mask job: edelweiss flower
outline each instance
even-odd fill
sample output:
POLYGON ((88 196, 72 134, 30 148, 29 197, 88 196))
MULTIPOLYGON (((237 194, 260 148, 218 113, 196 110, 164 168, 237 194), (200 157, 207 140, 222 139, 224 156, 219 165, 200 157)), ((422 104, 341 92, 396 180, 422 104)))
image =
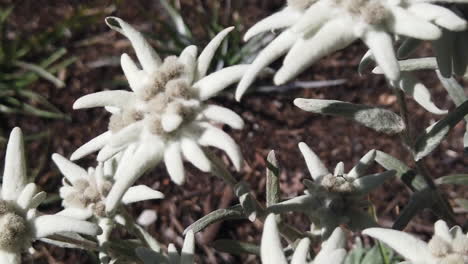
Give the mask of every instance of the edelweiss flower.
POLYGON ((167 255, 159 251, 155 251, 145 248, 137 248, 136 252, 138 257, 142 260, 144 264, 162 263, 173 264, 194 264, 195 239, 194 234, 192 230, 187 232, 184 242, 181 254, 178 253, 177 250, 173 244, 169 244, 168 249, 168 253, 167 255))
MULTIPOLYGON (((112 165, 106 166, 111 163, 115 160, 110 160, 104 163, 100 163, 96 168, 89 168, 88 171, 84 169, 58 154, 54 154, 52 158, 55 163, 64 176, 63 185, 59 191, 62 199, 62 204, 65 209, 57 214, 84 220, 92 216, 101 217, 105 217, 105 208, 106 198, 115 180, 112 165), (104 166, 110 167, 110 171, 105 172, 104 166)), ((136 202, 153 199, 160 199, 165 198, 163 194, 144 185, 137 185, 129 188, 122 197, 121 202, 124 205, 136 202)))
MULTIPOLYGON (((211 164, 201 147, 211 146, 224 150, 230 158, 236 169, 240 169, 243 160, 239 148, 232 138, 220 129, 210 124, 210 121, 227 124, 236 129, 241 129, 244 124, 242 119, 230 109, 214 105, 209 105, 204 102, 228 86, 238 81, 248 68, 246 65, 232 66, 208 75, 207 72, 216 50, 227 35, 234 28, 228 28, 219 33, 197 58, 197 48, 193 46, 187 47, 179 57, 174 56, 168 57, 163 61, 139 32, 119 18, 110 17, 105 20, 110 27, 126 36, 133 46, 142 68, 140 70, 128 55, 122 54, 121 64, 132 91, 105 91, 84 96, 75 102, 74 109, 86 108, 103 106, 112 113, 108 131, 93 139, 73 153, 72 161, 99 149, 98 161, 103 162, 132 144, 135 148, 134 155, 126 163, 122 170, 117 171, 116 182, 109 195, 114 203, 118 201, 128 187, 147 170, 155 166, 163 159, 171 179, 178 184, 184 183, 183 159, 187 160, 203 172, 211 171, 211 164)), ((108 199, 107 209, 112 210, 116 204, 111 204, 108 199)))
POLYGON ((427 243, 411 235, 404 232, 390 229, 378 228, 370 228, 363 231, 363 234, 368 235, 385 243, 396 251, 413 264, 464 264, 468 263, 468 233, 464 234, 460 227, 456 226, 449 229, 447 225, 442 219, 435 223, 434 228, 435 233, 431 240, 427 243))
MULTIPOLYGON (((246 40, 262 32, 278 29, 286 29, 260 53, 240 82, 236 92, 236 99, 239 100, 261 70, 287 52, 282 68, 277 72, 274 78, 275 84, 280 85, 292 79, 321 58, 333 52, 344 48, 360 37, 370 49, 375 59, 389 80, 399 80, 399 69, 393 46, 393 34, 426 40, 438 39, 442 33, 441 27, 453 31, 458 31, 466 29, 466 22, 449 10, 443 7, 429 3, 431 0, 412 1, 408 0, 289 0, 286 8, 262 20, 252 27, 245 35, 246 40)), ((438 2, 451 2, 447 0, 438 2)))
POLYGON ((101 231, 97 225, 87 222, 59 215, 42 215, 37 212, 36 209, 46 197, 46 193, 39 191, 37 186, 27 177, 22 134, 20 128, 16 128, 11 132, 7 148, 5 162, 5 168, 3 176, 3 185, 1 186, 0 205, 0 263, 10 264, 21 263, 21 253, 32 246, 30 245, 34 240, 44 238, 51 235, 63 232, 74 232, 93 236, 98 235, 101 231))
POLYGON ((387 171, 370 175, 365 175, 368 168, 374 160, 376 156, 376 150, 369 151, 349 173, 344 174, 344 164, 341 162, 337 164, 333 174, 331 174, 313 151, 304 143, 300 143, 299 147, 306 162, 309 171, 314 181, 304 180, 304 183, 308 189, 305 194, 268 207, 267 210, 271 212, 278 213, 292 211, 297 211, 302 212, 308 215, 313 223, 322 228, 322 236, 328 237, 335 228, 344 223, 354 230, 360 230, 364 228, 376 225, 373 219, 362 209, 368 207, 368 203, 362 198, 386 180, 395 175, 395 171, 387 171))
MULTIPOLYGON (((344 262, 346 255, 346 251, 344 248, 346 240, 343 230, 339 227, 337 227, 329 238, 322 243, 320 252, 315 257, 313 261, 307 261, 310 247, 310 238, 304 238, 300 241, 295 250, 290 263, 293 264, 327 264, 331 263, 336 264, 340 264, 344 262)), ((262 237, 261 246, 261 257, 262 263, 269 264, 287 264, 288 262, 284 254, 274 214, 270 214, 265 221, 262 237)))

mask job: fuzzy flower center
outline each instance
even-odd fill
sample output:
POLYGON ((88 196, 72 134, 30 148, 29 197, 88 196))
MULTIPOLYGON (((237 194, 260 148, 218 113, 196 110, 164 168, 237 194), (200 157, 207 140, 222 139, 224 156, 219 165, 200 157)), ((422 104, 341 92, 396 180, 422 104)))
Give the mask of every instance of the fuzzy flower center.
POLYGON ((379 25, 383 23, 390 15, 389 10, 382 4, 380 0, 332 0, 335 5, 344 9, 348 12, 353 16, 361 18, 365 23, 372 25, 379 25))
POLYGON ((0 249, 8 251, 16 251, 21 250, 24 246, 28 244, 28 235, 29 233, 28 224, 25 218, 17 214, 17 213, 9 203, 3 200, 0 200, 0 249))
POLYGON ((344 194, 354 192, 355 188, 351 180, 342 175, 335 176, 331 174, 328 174, 322 178, 320 183, 327 191, 332 192, 342 193, 344 194))
POLYGON ((429 242, 428 246, 431 253, 436 257, 440 259, 440 264, 460 264, 465 263, 464 260, 468 259, 468 237, 464 236, 458 236, 450 243, 445 240, 439 236, 435 235, 429 242))
POLYGON ((112 183, 108 181, 104 181, 100 188, 86 180, 79 180, 74 183, 73 187, 73 191, 69 192, 63 199, 64 206, 69 207, 86 208, 91 205, 93 210, 95 214, 99 216, 104 215, 105 205, 104 199, 107 195, 112 187, 112 183))
POLYGON ((195 97, 191 90, 191 85, 184 76, 185 70, 185 66, 179 62, 176 56, 171 56, 166 58, 160 68, 149 77, 149 84, 143 89, 137 93, 139 103, 122 110, 119 114, 112 114, 109 125, 109 129, 114 132, 117 132, 128 125, 138 121, 143 120, 151 133, 158 135, 166 135, 174 131, 184 123, 194 119, 196 109, 199 105, 199 101, 195 97))

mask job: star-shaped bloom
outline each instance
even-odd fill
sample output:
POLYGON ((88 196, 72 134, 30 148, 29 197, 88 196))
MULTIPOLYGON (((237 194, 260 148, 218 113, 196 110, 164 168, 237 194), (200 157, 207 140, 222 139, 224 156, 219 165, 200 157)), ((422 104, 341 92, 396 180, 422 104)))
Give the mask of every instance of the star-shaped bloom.
POLYGON ((453 31, 460 31, 466 29, 466 21, 456 15, 448 9, 431 3, 431 0, 308 0, 289 0, 286 8, 262 20, 252 27, 245 35, 245 40, 262 32, 279 29, 285 30, 259 54, 239 84, 236 93, 236 99, 239 100, 254 80, 260 71, 277 59, 287 53, 282 66, 275 76, 273 81, 278 85, 283 84, 298 75, 311 65, 328 54, 346 47, 357 39, 362 39, 370 49, 373 56, 389 80, 398 80, 400 73, 393 45, 394 35, 411 37, 416 39, 429 40, 438 39, 442 33, 442 28, 453 31))
POLYGON ((449 229, 447 225, 443 220, 438 220, 434 226, 434 234, 430 241, 427 243, 411 235, 404 232, 390 229, 378 228, 370 228, 363 231, 363 234, 368 235, 383 242, 396 251, 413 264, 464 264, 468 263, 468 233, 464 234, 461 228, 456 226, 449 229))
POLYGON ((21 253, 31 247, 31 243, 38 239, 45 238, 51 235, 66 232, 73 232, 93 236, 98 235, 101 231, 97 225, 91 223, 60 215, 43 215, 35 209, 43 202, 46 197, 46 193, 38 190, 38 188, 27 176, 22 134, 20 128, 15 128, 11 133, 7 147, 3 180, 0 197, 0 263, 11 264, 21 263, 21 253))
POLYGON ((378 187, 386 180, 394 176, 396 171, 387 171, 370 175, 366 175, 367 170, 374 160, 376 156, 376 151, 372 150, 362 157, 356 166, 347 174, 344 173, 344 165, 341 161, 337 165, 332 175, 313 151, 304 143, 300 143, 299 146, 313 180, 304 180, 307 190, 305 194, 268 207, 267 210, 271 212, 278 213, 296 211, 302 212, 308 215, 311 220, 316 226, 321 227, 322 237, 328 237, 337 226, 344 224, 353 230, 358 230, 377 225, 364 209, 368 207, 368 203, 364 198, 368 193, 378 187))
POLYGON ((140 33, 121 19, 114 17, 109 17, 105 20, 110 27, 126 36, 132 44, 142 68, 141 70, 126 53, 121 56, 121 65, 132 91, 118 90, 100 92, 84 96, 75 102, 74 109, 97 107, 104 107, 112 113, 109 124, 109 130, 82 146, 70 158, 74 160, 99 150, 97 161, 103 162, 132 145, 135 149, 131 158, 125 162, 126 166, 116 172, 116 182, 108 197, 113 197, 106 206, 109 211, 115 208, 115 204, 130 186, 146 171, 164 160, 169 175, 175 183, 180 184, 185 180, 183 162, 184 158, 203 172, 209 172, 212 166, 202 147, 214 147, 225 151, 236 169, 240 170, 243 159, 238 146, 230 136, 209 122, 226 124, 236 129, 241 129, 244 124, 242 119, 230 109, 210 104, 204 102, 228 86, 238 81, 247 69, 247 65, 231 66, 207 75, 208 69, 215 52, 226 36, 234 28, 227 28, 219 33, 197 57, 197 47, 189 46, 178 57, 170 56, 162 60, 140 33))
POLYGON ((136 252, 138 257, 142 260, 144 264, 162 263, 173 264, 194 264, 195 239, 194 232, 191 230, 186 233, 181 254, 178 253, 176 248, 175 248, 174 244, 169 244, 168 249, 168 255, 160 251, 156 251, 146 248, 137 248, 136 252))
MULTIPOLYGON (((340 227, 337 227, 328 239, 322 243, 320 252, 316 255, 313 261, 308 261, 310 245, 310 238, 305 238, 301 239, 294 252, 290 261, 291 264, 327 264, 331 263, 336 264, 340 264, 344 262, 346 255, 345 245, 346 239, 344 232, 340 227)), ((269 214, 266 219, 263 230, 261 245, 261 257, 262 263, 269 264, 287 264, 288 261, 284 253, 283 247, 282 247, 277 225, 274 214, 269 214)))
MULTIPOLYGON (((86 170, 58 154, 53 154, 52 158, 55 163, 64 176, 63 181, 63 185, 59 191, 62 200, 62 204, 65 209, 57 214, 84 220, 93 216, 100 217, 105 217, 105 208, 106 198, 115 181, 114 177, 115 173, 114 164, 119 163, 112 159, 103 163, 99 163, 97 167, 86 170)), ((160 199, 165 198, 163 194, 144 185, 137 185, 129 188, 122 197, 121 203, 125 205, 136 202, 154 199, 160 199)), ((120 164, 123 166, 126 164, 120 164)))

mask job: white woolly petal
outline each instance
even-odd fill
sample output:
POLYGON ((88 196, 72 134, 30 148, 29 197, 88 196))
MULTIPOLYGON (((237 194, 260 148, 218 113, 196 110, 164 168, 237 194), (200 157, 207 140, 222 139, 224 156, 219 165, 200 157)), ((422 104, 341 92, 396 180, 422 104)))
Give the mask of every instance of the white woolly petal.
POLYGON ((131 144, 124 150, 122 156, 119 161, 115 172, 113 175, 114 179, 117 180, 116 176, 125 176, 120 172, 118 172, 127 166, 125 164, 131 163, 135 154, 136 149, 137 151, 138 145, 136 144, 131 144))
POLYGON ((300 20, 290 29, 296 33, 312 34, 320 28, 325 22, 331 18, 331 10, 333 10, 329 3, 319 1, 308 8, 304 15, 302 15, 300 20))
POLYGON ((242 129, 244 125, 244 121, 242 119, 238 114, 231 110, 227 108, 215 105, 208 105, 203 109, 202 113, 206 118, 212 121, 226 124, 235 129, 242 129))
POLYGON ((383 31, 370 29, 363 35, 362 39, 370 49, 377 63, 382 69, 387 78, 393 81, 398 80, 400 75, 400 71, 399 66, 393 46, 392 40, 391 36, 387 33, 383 31))
POLYGON ((105 106, 104 109, 108 112, 112 114, 120 114, 122 112, 120 108, 112 106, 105 106))
POLYGON ((61 211, 56 214, 55 215, 67 217, 79 220, 85 220, 89 218, 93 215, 93 211, 89 208, 65 208, 65 209, 61 211))
POLYGON ((396 171, 392 170, 390 171, 386 171, 381 173, 377 173, 361 177, 357 179, 353 182, 353 184, 356 189, 356 193, 359 193, 363 195, 368 193, 376 188, 382 184, 387 180, 395 176, 396 171))
POLYGON ((164 130, 164 131, 169 132, 171 132, 175 130, 182 124, 183 120, 182 116, 178 115, 180 114, 172 113, 164 113, 161 118, 161 123, 164 130))
POLYGON ((286 7, 286 8, 280 11, 269 16, 258 22, 248 30, 244 36, 244 41, 247 41, 254 36, 267 31, 289 27, 298 21, 302 17, 302 12, 290 7, 286 7))
POLYGON ((181 153, 180 144, 179 142, 173 142, 166 147, 164 154, 164 160, 167 171, 171 179, 178 185, 182 184, 185 180, 184 167, 181 153))
POLYGON ((131 160, 124 162, 125 166, 119 166, 115 176, 116 180, 117 179, 106 199, 106 211, 111 212, 115 210, 120 203, 121 199, 130 186, 142 175, 151 168, 154 168, 158 164, 162 157, 163 148, 162 143, 149 141, 144 144, 141 144, 135 152, 131 160))
POLYGON ((443 110, 437 107, 431 99, 431 95, 427 87, 417 79, 410 74, 404 72, 400 81, 399 82, 399 87, 407 94, 412 96, 415 101, 428 111, 434 114, 441 115, 449 113, 447 110, 443 110))
POLYGON ((115 156, 115 155, 121 151, 123 151, 125 147, 113 147, 109 145, 106 145, 100 150, 97 156, 97 161, 100 162, 104 162, 115 156))
POLYGON ((185 236, 183 247, 181 253, 180 264, 193 264, 194 262, 195 242, 195 238, 193 230, 189 230, 185 236))
POLYGON ((17 204, 21 209, 26 210, 28 209, 31 201, 34 196, 38 191, 38 190, 37 186, 33 183, 28 183, 23 189, 17 199, 17 204))
POLYGON ((72 184, 81 179, 86 179, 88 174, 87 171, 59 154, 55 153, 52 155, 52 159, 57 166, 60 171, 72 184))
POLYGON ((94 138, 73 152, 70 159, 73 161, 73 160, 77 160, 104 147, 104 146, 108 141, 112 135, 111 131, 107 131, 102 134, 94 138))
POLYGON ((343 175, 344 173, 344 162, 339 162, 336 166, 333 174, 334 176, 343 175))
POLYGON ((128 204, 146 200, 159 199, 160 199, 164 198, 164 194, 158 191, 154 190, 149 187, 145 185, 137 185, 139 186, 134 186, 129 188, 122 198, 122 203, 124 204, 128 204))
POLYGON ((460 31, 465 30, 467 26, 467 22, 463 19, 447 8, 438 5, 423 3, 418 4, 414 4, 409 6, 408 10, 413 13, 422 18, 429 21, 434 21, 438 25, 452 31, 460 31))
POLYGON ((119 148, 124 147, 130 144, 138 141, 142 131, 144 127, 144 125, 143 121, 138 121, 133 123, 132 123, 111 136, 108 146, 116 148, 119 148))
POLYGON ((284 255, 276 222, 274 214, 269 214, 266 219, 264 224, 262 237, 261 240, 261 257, 262 263, 275 264, 287 264, 287 261, 284 255))
POLYGON ((82 97, 75 101, 73 105, 73 109, 78 109, 98 107, 111 106, 122 108, 132 103, 134 97, 134 93, 128 91, 122 90, 114 90, 110 91, 103 91, 86 95, 82 97))
POLYGON ((401 7, 393 6, 391 8, 394 17, 387 25, 391 31, 397 34, 419 39, 426 40, 434 40, 440 38, 442 31, 436 26, 429 22, 415 16, 401 7))
POLYGON ((371 150, 367 153, 359 160, 358 164, 356 164, 346 176, 350 178, 358 178, 364 175, 369 167, 374 161, 376 157, 377 152, 375 149, 371 150))
POLYGON ((289 30, 287 30, 282 33, 260 52, 248 69, 240 81, 237 87, 235 95, 236 100, 239 101, 243 95, 253 82, 260 72, 270 64, 283 55, 289 50, 299 37, 297 34, 293 33, 289 30))
POLYGON ((168 246, 168 252, 169 262, 170 264, 175 263, 180 263, 180 256, 174 244, 170 243, 168 246))
POLYGON ((187 79, 188 83, 192 83, 194 81, 196 72, 196 67, 197 63, 196 63, 198 51, 197 47, 193 45, 192 45, 185 48, 180 55, 178 60, 183 64, 185 65, 185 75, 187 79))
POLYGON ((303 156, 309 171, 311 175, 312 179, 316 180, 326 175, 331 174, 316 154, 308 147, 306 143, 302 142, 301 141, 298 145, 301 152, 303 156))
POLYGON ((26 164, 24 150, 24 145, 22 133, 21 128, 15 127, 10 134, 7 146, 5 160, 3 179, 2 192, 2 199, 7 200, 15 200, 17 198, 28 181, 26 173, 26 164))
POLYGON ((223 41, 226 37, 234 28, 235 27, 228 27, 217 34, 208 44, 204 49, 198 58, 196 80, 198 80, 206 76, 206 72, 207 73, 213 58, 217 50, 223 41))
POLYGON ((182 153, 185 159, 187 160, 200 170, 204 172, 209 172, 211 169, 211 162, 206 156, 204 152, 198 144, 193 139, 187 138, 182 138, 181 143, 181 147, 182 153))
POLYGON ((146 73, 138 68, 134 61, 133 61, 129 55, 125 53, 121 55, 121 66, 126 78, 128 81, 130 88, 134 91, 140 91, 142 88, 142 81, 146 73))
POLYGON ((7 264, 21 264, 21 252, 15 252, 7 251, 0 249, 0 263, 7 264))
POLYGON ((283 65, 273 78, 276 85, 280 85, 285 83, 298 75, 311 65, 323 57, 335 51, 342 49, 352 43, 356 38, 356 37, 350 28, 352 21, 340 19, 335 19, 323 25, 317 33, 309 38, 301 39, 295 43, 285 58, 283 65))
POLYGON ((440 237, 450 244, 452 243, 452 237, 449 231, 448 225, 447 225, 445 221, 441 220, 438 220, 434 225, 434 235, 436 235, 440 237))
POLYGON ((145 209, 138 217, 136 221, 138 225, 140 225, 146 227, 150 226, 151 224, 155 223, 158 217, 157 213, 155 210, 145 209))
POLYGON ((43 191, 40 192, 34 195, 27 206, 28 210, 29 209, 37 208, 47 197, 47 193, 43 191))
POLYGON ((101 229, 95 224, 89 222, 78 220, 63 216, 57 215, 44 215, 40 216, 33 220, 33 227, 35 232, 34 237, 37 238, 41 238, 58 233, 63 232, 71 232, 93 236, 97 235, 101 233, 101 229))
POLYGON ((193 86, 194 89, 198 91, 199 97, 202 101, 206 100, 214 96, 221 91, 231 85, 239 81, 246 72, 251 65, 234 65, 236 66, 231 66, 210 74, 196 82, 193 86))
POLYGON ((309 238, 305 238, 301 239, 295 250, 291 260, 291 264, 306 264, 307 262, 307 258, 309 251, 310 244, 311 242, 309 238))
POLYGON ((333 263, 340 264, 344 263, 345 258, 347 253, 345 249, 338 249, 331 252, 326 256, 322 255, 320 257, 320 252, 314 260, 313 264, 328 264, 333 263))
POLYGON ((107 17, 105 20, 106 24, 112 29, 117 31, 126 36, 130 41, 134 49, 139 61, 144 69, 147 73, 152 73, 156 71, 159 66, 162 62, 159 56, 156 52, 146 40, 141 33, 136 30, 130 25, 121 19, 116 17, 107 17))
POLYGON ((346 237, 344 232, 340 227, 336 227, 330 236, 326 241, 322 243, 320 252, 323 252, 323 254, 327 254, 337 249, 342 248, 345 246, 346 241, 346 237))
POLYGON ((232 162, 234 166, 238 172, 241 168, 243 163, 243 158, 239 147, 233 139, 226 133, 220 129, 206 123, 205 127, 206 129, 200 137, 198 141, 202 146, 211 146, 223 150, 228 156, 232 162))
POLYGON ((426 243, 418 239, 413 236, 401 231, 394 230, 381 228, 367 228, 362 233, 366 235, 370 236, 383 242, 403 256, 406 259, 416 263, 433 263, 432 259, 432 255, 429 250, 426 243))

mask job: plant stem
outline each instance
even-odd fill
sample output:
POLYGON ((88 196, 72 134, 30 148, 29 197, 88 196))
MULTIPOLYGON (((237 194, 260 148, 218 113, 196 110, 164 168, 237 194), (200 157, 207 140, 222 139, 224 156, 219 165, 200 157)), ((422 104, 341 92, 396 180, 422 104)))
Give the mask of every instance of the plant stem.
MULTIPOLYGON (((426 183, 429 188, 434 191, 435 195, 435 205, 439 207, 443 211, 435 210, 436 211, 440 211, 436 214, 442 213, 438 216, 444 218, 452 225, 456 225, 456 221, 453 212, 453 210, 447 200, 441 195, 428 170, 423 160, 418 160, 420 161, 416 161, 416 167, 418 172, 422 176, 426 183)), ((396 85, 391 84, 396 95, 400 113, 401 116, 405 125, 405 129, 401 135, 402 139, 402 143, 410 153, 414 161, 415 153, 414 149, 415 144, 414 137, 409 116, 409 112, 407 106, 404 92, 396 85)))

